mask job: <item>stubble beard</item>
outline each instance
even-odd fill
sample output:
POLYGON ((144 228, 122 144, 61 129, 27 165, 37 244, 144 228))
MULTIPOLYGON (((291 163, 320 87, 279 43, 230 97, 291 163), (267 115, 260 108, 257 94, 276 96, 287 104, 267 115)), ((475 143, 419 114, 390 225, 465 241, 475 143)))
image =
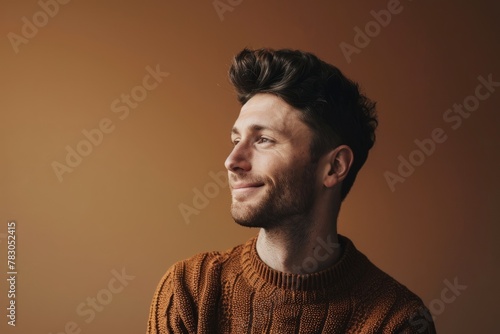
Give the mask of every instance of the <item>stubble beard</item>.
POLYGON ((302 169, 298 168, 282 174, 276 179, 276 183, 265 182, 267 188, 266 191, 256 203, 237 202, 233 201, 231 208, 231 214, 235 222, 240 225, 247 227, 257 227, 270 230, 290 225, 293 230, 304 228, 296 225, 305 221, 312 209, 314 202, 314 194, 315 170, 316 164, 310 163, 302 169))

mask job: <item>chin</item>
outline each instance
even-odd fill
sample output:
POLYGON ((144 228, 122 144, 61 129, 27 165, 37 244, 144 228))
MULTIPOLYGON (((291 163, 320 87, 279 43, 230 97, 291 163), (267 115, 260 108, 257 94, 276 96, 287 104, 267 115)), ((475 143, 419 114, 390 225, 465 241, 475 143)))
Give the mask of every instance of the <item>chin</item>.
POLYGON ((240 225, 247 226, 253 226, 252 221, 253 221, 251 212, 254 211, 250 208, 246 207, 240 203, 238 202, 233 204, 231 207, 231 215, 234 221, 240 225))
POLYGON ((258 213, 258 206, 252 205, 246 203, 238 202, 234 202, 231 207, 231 215, 234 221, 238 224, 242 226, 249 227, 264 227, 261 226, 263 222, 259 219, 257 219, 258 213))

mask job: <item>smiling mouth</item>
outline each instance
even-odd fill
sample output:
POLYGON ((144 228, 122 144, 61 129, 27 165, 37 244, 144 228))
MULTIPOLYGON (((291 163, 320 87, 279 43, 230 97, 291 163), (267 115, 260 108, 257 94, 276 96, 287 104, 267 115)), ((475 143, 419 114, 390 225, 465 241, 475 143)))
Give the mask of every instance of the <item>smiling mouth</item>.
POLYGON ((238 190, 249 189, 262 187, 265 184, 260 183, 258 184, 237 184, 231 185, 231 188, 234 190, 238 190))
POLYGON ((254 183, 250 184, 244 183, 240 183, 242 184, 235 184, 231 185, 231 190, 233 197, 233 199, 236 198, 242 199, 247 197, 248 196, 257 192, 265 185, 261 183, 257 184, 254 183))

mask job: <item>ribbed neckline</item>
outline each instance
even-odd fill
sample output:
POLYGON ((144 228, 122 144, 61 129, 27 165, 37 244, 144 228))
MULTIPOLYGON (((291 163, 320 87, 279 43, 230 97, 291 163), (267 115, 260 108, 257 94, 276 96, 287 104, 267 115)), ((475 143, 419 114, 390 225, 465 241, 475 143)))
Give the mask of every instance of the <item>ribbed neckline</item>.
POLYGON ((339 260, 331 267, 319 272, 308 274, 295 274, 280 272, 273 269, 263 262, 257 253, 256 246, 257 236, 251 239, 243 245, 241 257, 241 263, 243 267, 243 272, 251 285, 256 286, 267 284, 277 288, 298 291, 315 291, 329 289, 344 291, 353 285, 366 268, 369 262, 367 258, 357 250, 351 240, 344 236, 338 235, 342 250, 342 254, 339 260))

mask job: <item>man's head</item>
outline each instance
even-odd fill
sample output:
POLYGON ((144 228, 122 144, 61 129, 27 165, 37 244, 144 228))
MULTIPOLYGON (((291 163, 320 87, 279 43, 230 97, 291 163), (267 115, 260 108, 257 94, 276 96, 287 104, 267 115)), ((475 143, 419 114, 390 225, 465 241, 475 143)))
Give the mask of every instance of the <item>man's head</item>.
POLYGON ((295 216, 300 219, 303 214, 310 211, 313 203, 315 180, 310 156, 309 147, 312 137, 312 133, 308 126, 301 121, 296 110, 277 96, 269 94, 255 94, 242 108, 240 114, 233 127, 231 137, 234 147, 225 164, 229 172, 229 182, 231 187, 233 200, 232 211, 233 218, 241 225, 255 227, 275 227, 295 216))
POLYGON ((244 185, 248 182, 265 186, 233 191, 233 206, 238 206, 238 199, 245 200, 255 194, 261 201, 253 206, 244 206, 251 211, 268 206, 267 215, 273 212, 279 212, 278 208, 304 210, 310 209, 314 199, 315 189, 321 185, 321 180, 316 180, 317 164, 324 156, 347 147, 353 157, 339 183, 340 200, 344 199, 351 187, 358 172, 366 160, 369 149, 374 145, 376 125, 375 104, 360 93, 358 85, 345 77, 337 68, 322 61, 312 54, 299 51, 262 49, 253 51, 245 49, 235 56, 229 74, 243 107, 233 130, 233 139, 236 145, 226 163, 231 178, 235 184, 244 185), (259 173, 274 169, 267 180, 259 180, 259 173), (262 196, 259 191, 265 192, 266 196, 262 196))

